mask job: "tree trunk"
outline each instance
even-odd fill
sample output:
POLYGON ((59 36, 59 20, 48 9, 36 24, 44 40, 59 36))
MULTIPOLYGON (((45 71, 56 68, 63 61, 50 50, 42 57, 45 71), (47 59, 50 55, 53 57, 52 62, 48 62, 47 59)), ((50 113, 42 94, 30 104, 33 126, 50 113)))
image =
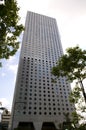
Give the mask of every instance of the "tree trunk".
POLYGON ((81 79, 79 80, 80 84, 80 85, 82 89, 82 91, 84 98, 86 104, 86 95, 84 87, 81 79))

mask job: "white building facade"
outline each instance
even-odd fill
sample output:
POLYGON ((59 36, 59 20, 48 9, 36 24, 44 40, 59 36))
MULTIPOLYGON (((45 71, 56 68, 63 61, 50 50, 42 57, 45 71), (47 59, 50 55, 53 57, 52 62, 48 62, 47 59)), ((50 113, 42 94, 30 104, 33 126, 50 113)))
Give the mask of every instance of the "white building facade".
POLYGON ((69 101, 69 95, 71 91, 71 89, 69 83, 67 82, 65 77, 61 77, 57 79, 57 83, 52 83, 52 80, 51 69, 56 63, 56 62, 63 53, 63 52, 60 39, 56 21, 54 18, 49 17, 31 12, 28 11, 26 19, 25 30, 22 43, 20 58, 17 76, 16 84, 13 103, 12 114, 11 130, 13 130, 13 128, 17 128, 19 126, 27 126, 32 129, 37 130, 42 130, 43 128, 43 124, 49 123, 54 124, 56 128, 58 128, 58 124, 63 122, 64 120, 64 113, 69 113, 70 115, 74 108, 74 107, 69 101))

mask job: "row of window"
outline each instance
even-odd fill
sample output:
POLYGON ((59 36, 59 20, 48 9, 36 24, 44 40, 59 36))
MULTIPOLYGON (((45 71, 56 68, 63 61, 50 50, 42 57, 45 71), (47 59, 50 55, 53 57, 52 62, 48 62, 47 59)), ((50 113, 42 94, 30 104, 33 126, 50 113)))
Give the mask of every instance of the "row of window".
POLYGON ((38 58, 46 60, 52 60, 52 62, 53 62, 57 61, 60 56, 60 54, 57 54, 59 55, 54 57, 52 56, 45 56, 43 55, 42 57, 40 53, 34 54, 29 53, 28 49, 27 51, 26 49, 23 53, 23 56, 30 56, 36 58, 38 58))
POLYGON ((19 111, 17 111, 17 115, 19 113, 20 115, 20 113, 25 115, 29 114, 30 115, 49 115, 53 116, 62 115, 63 114, 64 116, 64 111, 63 113, 61 112, 43 112, 39 111, 41 112, 33 111, 35 112, 28 111, 30 112, 23 111, 22 113, 19 111))

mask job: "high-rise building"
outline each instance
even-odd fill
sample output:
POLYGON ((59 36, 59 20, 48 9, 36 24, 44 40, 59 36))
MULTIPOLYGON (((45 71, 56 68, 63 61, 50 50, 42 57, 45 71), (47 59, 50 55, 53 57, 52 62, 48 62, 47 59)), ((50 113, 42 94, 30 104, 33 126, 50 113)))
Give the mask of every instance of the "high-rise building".
POLYGON ((25 30, 23 38, 20 57, 17 77, 15 90, 13 103, 12 114, 11 130, 14 128, 19 127, 26 127, 31 128, 31 130, 43 130, 49 127, 53 129, 53 127, 58 127, 58 124, 63 122, 64 120, 64 113, 69 113, 70 115, 74 108, 74 107, 69 101, 69 94, 71 90, 69 83, 66 81, 66 77, 60 77, 58 78, 56 83, 53 83, 52 80, 51 68, 56 64, 56 62, 63 53, 63 52, 60 39, 56 21, 55 19, 50 17, 31 12, 28 11, 26 19, 25 30))

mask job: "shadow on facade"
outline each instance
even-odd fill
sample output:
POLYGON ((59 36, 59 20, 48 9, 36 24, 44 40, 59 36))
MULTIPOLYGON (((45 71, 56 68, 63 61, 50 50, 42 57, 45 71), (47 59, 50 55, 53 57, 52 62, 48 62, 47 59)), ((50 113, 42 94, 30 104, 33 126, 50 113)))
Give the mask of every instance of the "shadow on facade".
POLYGON ((56 130, 56 128, 53 122, 44 122, 42 126, 42 130, 56 130))
MULTIPOLYGON (((16 127, 14 130, 35 130, 34 126, 32 122, 20 122, 17 129, 16 127)), ((42 129, 40 130, 57 130, 53 122, 44 122, 42 125, 42 129)))
POLYGON ((34 127, 33 123, 31 122, 19 122, 18 128, 13 129, 16 130, 35 130, 34 127))

